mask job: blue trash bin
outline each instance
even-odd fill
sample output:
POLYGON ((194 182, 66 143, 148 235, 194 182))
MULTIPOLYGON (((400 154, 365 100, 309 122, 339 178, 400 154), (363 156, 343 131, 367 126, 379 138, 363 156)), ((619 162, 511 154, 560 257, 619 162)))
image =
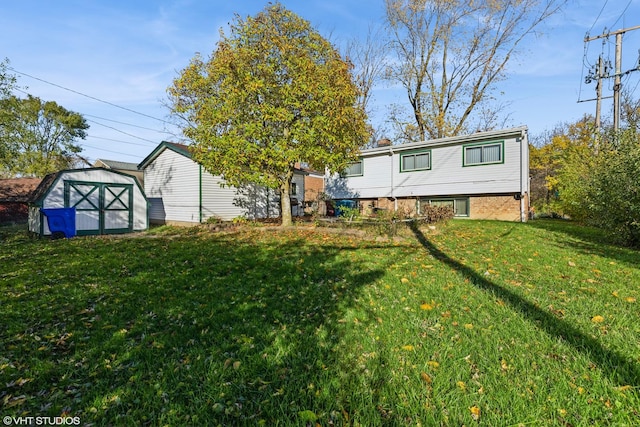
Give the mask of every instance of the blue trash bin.
POLYGON ((42 208, 41 211, 46 217, 48 226, 52 234, 52 238, 56 238, 64 236, 66 238, 74 237, 76 234, 76 211, 74 207, 70 208, 42 208))
POLYGON ((342 208, 348 208, 352 209, 357 207, 357 202, 354 200, 339 200, 335 202, 335 216, 342 216, 343 212, 342 208))

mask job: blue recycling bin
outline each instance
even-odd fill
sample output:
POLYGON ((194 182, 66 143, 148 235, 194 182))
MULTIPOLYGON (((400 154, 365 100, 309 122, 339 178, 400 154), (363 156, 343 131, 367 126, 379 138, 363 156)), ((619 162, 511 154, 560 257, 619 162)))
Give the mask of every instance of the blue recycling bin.
POLYGON ((335 216, 342 216, 343 212, 342 208, 348 208, 352 209, 357 207, 357 202, 354 200, 339 200, 335 202, 335 216))
POLYGON ((76 234, 76 211, 75 206, 71 208, 44 208, 40 210, 46 217, 48 226, 53 238, 61 237, 61 233, 66 238, 74 237, 76 234))

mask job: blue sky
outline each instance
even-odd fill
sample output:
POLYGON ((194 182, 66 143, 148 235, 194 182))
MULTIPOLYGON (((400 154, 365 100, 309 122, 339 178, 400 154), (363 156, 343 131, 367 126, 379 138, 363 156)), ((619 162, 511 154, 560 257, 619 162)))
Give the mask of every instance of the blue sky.
MULTIPOLYGON (((175 140, 179 130, 167 123, 166 89, 197 51, 207 56, 213 51, 221 28, 226 31, 236 12, 242 17, 257 14, 268 2, 255 0, 136 0, 68 0, 56 2, 44 0, 3 1, 0 7, 0 59, 9 58, 11 67, 17 71, 19 85, 27 87, 26 92, 46 100, 53 100, 68 109, 83 114, 90 124, 87 140, 82 141, 83 153, 91 162, 98 158, 135 162, 141 161, 161 140, 175 140)), ((595 84, 585 85, 584 77, 601 52, 613 62, 615 37, 584 44, 584 36, 640 25, 640 0, 569 0, 567 7, 543 28, 544 33, 522 47, 522 55, 511 63, 508 80, 499 85, 500 101, 509 103, 510 119, 508 126, 527 125, 534 136, 551 129, 561 122, 570 122, 595 111, 595 102, 577 103, 579 99, 592 99, 595 94, 595 84)), ((326 37, 338 45, 354 38, 364 38, 370 26, 380 24, 383 19, 383 0, 281 0, 282 4, 310 22, 326 37)), ((386 108, 393 102, 407 105, 403 92, 381 82, 374 92, 373 106, 377 121, 383 120, 386 108)), ((623 40, 623 71, 637 67, 640 45, 640 29, 625 33, 623 40)), ((640 98, 640 71, 626 75, 622 84, 640 98)), ((612 101, 603 100, 603 112, 609 115, 612 101)), ((606 81, 604 96, 611 95, 612 81, 606 81)))

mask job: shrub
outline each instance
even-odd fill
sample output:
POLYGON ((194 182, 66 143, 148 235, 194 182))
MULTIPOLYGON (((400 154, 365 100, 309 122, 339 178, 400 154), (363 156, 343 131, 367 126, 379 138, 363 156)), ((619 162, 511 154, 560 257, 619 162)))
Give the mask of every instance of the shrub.
POLYGON ((451 219, 454 217, 454 210, 452 206, 437 206, 425 205, 422 210, 423 221, 430 224, 451 219))

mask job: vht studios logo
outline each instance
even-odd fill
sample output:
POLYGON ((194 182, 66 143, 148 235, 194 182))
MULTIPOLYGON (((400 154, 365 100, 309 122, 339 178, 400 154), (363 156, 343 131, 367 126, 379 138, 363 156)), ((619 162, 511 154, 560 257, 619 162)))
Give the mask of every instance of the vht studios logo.
POLYGON ((18 426, 23 425, 30 426, 34 425, 39 426, 62 426, 69 425, 67 426, 80 425, 80 417, 49 417, 45 416, 31 417, 17 417, 5 416, 2 423, 6 426, 18 426))

